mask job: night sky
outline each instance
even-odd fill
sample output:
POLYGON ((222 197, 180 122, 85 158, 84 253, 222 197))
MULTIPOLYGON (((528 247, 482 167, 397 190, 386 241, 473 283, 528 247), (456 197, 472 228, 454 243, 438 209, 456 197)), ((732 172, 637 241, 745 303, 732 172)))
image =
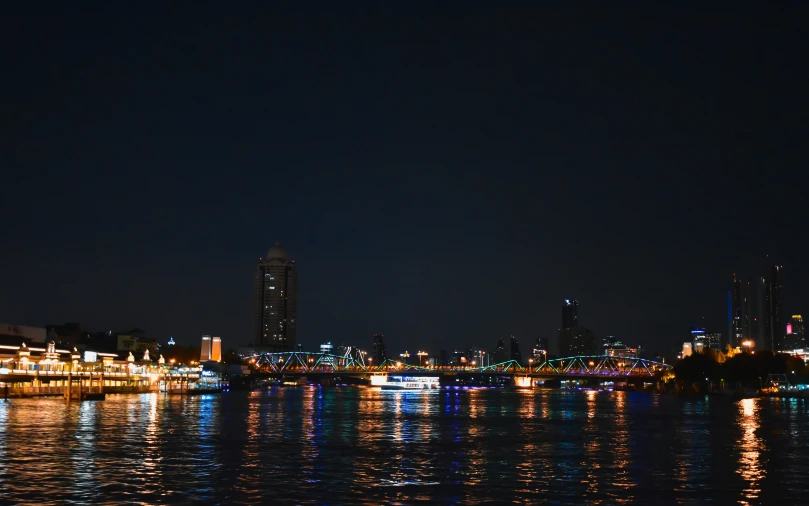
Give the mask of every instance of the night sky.
POLYGON ((784 313, 809 312, 809 175, 808 8, 763 7, 755 10, 490 9, 468 2, 389 9, 370 2, 338 10, 300 10, 295 1, 278 8, 190 3, 146 10, 119 2, 89 6, 4 5, 2 31, 2 230, 0 322, 36 325, 77 321, 90 330, 144 329, 149 336, 197 345, 201 333, 222 335, 225 348, 252 340, 254 264, 276 240, 282 242, 299 268, 298 339, 308 350, 327 340, 370 347, 373 332, 384 333, 392 352, 478 345, 492 350, 498 338, 514 333, 527 349, 537 336, 555 338, 564 297, 580 300, 580 323, 597 333, 666 352, 676 347, 703 316, 706 328, 726 333, 727 293, 732 275, 760 276, 773 261, 784 265, 784 313))

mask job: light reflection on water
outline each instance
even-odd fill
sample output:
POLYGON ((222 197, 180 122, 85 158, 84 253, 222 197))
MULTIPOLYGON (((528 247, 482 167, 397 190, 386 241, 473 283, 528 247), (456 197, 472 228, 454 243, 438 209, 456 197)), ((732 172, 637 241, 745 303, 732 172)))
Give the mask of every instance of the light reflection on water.
POLYGON ((739 402, 740 415, 737 422, 741 433, 741 437, 738 443, 739 454, 738 471, 747 484, 746 488, 742 491, 742 495, 739 502, 743 504, 751 504, 757 500, 761 491, 759 484, 767 473, 760 461, 763 448, 763 442, 756 434, 759 424, 756 418, 756 413, 760 408, 755 399, 744 399, 739 402))
POLYGON ((65 404, 61 399, 14 399, 0 403, 0 501, 43 504, 86 503, 330 503, 407 503, 426 501, 472 504, 487 502, 598 504, 794 503, 809 494, 809 457, 806 450, 809 433, 809 410, 805 400, 746 399, 735 403, 727 399, 688 399, 627 392, 574 392, 535 390, 444 389, 426 392, 379 391, 373 388, 275 388, 264 392, 233 392, 222 396, 170 397, 156 394, 108 396, 107 401, 65 404))

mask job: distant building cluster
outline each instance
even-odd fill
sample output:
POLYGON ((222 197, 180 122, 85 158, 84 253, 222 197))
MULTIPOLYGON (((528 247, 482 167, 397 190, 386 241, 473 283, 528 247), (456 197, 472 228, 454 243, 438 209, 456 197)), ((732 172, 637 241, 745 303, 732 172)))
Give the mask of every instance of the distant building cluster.
POLYGON ((775 352, 806 356, 807 344, 802 315, 794 314, 786 322, 783 307, 782 287, 783 265, 772 265, 766 275, 752 280, 742 281, 734 272, 728 296, 728 326, 727 339, 722 342, 723 350, 726 346, 742 349, 768 349, 775 352))

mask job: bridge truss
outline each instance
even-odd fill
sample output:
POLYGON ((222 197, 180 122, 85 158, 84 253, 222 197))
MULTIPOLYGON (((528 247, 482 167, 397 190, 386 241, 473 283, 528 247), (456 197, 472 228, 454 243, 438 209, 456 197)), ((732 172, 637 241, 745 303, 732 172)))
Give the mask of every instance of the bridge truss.
POLYGON ((603 356, 575 356, 548 360, 536 366, 525 367, 513 360, 485 366, 424 366, 414 365, 388 359, 379 364, 373 364, 359 353, 347 353, 342 355, 302 352, 278 352, 258 354, 244 357, 255 365, 260 371, 276 373, 327 373, 331 372, 364 373, 385 372, 389 373, 404 372, 442 373, 447 372, 520 374, 536 376, 554 376, 635 377, 639 376, 652 377, 670 370, 670 365, 641 358, 603 356))
POLYGON ((670 370, 673 366, 666 364, 642 358, 606 356, 575 356, 549 360, 532 369, 533 373, 540 374, 611 377, 616 376, 648 376, 652 377, 670 370))

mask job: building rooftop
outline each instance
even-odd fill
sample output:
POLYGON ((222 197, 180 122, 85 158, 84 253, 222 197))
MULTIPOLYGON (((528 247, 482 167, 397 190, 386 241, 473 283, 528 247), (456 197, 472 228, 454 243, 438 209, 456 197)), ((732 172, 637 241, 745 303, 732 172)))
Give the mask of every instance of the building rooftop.
POLYGON ((268 253, 267 251, 266 261, 271 261, 276 260, 284 263, 288 261, 288 254, 286 249, 277 242, 273 246, 269 248, 268 253))

